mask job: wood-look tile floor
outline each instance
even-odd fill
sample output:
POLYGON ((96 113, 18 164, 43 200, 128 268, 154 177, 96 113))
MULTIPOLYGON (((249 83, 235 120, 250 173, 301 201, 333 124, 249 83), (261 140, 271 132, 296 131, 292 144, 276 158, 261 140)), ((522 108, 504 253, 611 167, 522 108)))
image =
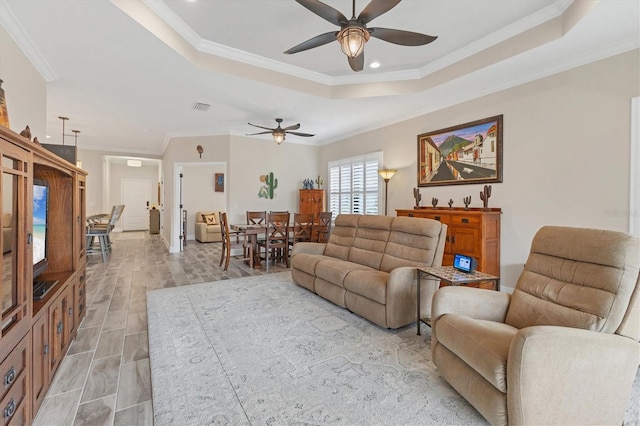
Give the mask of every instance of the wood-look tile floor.
POLYGON ((34 421, 34 425, 153 425, 153 416, 147 328, 146 293, 150 290, 284 271, 285 266, 271 265, 270 271, 250 269, 244 262, 232 260, 227 273, 219 265, 221 244, 189 241, 183 252, 170 254, 158 236, 144 232, 112 233, 113 249, 106 262, 102 262, 100 254, 89 256, 87 267, 87 314, 80 326, 77 337, 72 343, 54 378, 34 421))

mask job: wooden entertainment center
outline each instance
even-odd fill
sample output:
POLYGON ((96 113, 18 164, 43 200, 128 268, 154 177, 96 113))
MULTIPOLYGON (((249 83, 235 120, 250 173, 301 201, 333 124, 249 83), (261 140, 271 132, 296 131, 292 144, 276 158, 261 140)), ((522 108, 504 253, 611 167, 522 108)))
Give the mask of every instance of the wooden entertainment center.
POLYGON ((0 292, 2 304, 2 325, 0 333, 0 371, 4 384, 0 391, 0 408, 3 413, 3 425, 30 424, 42 403, 56 370, 76 335, 79 326, 86 313, 86 266, 85 227, 86 217, 86 172, 7 128, 0 126, 0 147, 2 179, 0 183, 3 233, 0 242, 3 253, 3 260, 1 270, 3 282, 0 292), (33 253, 34 249, 33 214, 33 180, 45 182, 48 188, 48 203, 46 237, 46 257, 48 266, 38 280, 49 282, 51 288, 41 300, 34 300, 33 253))
MULTIPOLYGON (((478 262, 478 271, 500 277, 500 227, 501 209, 497 208, 451 208, 443 207, 439 208, 419 207, 409 210, 396 210, 398 216, 405 216, 427 218, 440 221, 448 226, 442 266, 452 266, 454 254, 458 253, 474 257, 478 262)), ((496 289, 494 282, 471 284, 470 286, 496 289)))

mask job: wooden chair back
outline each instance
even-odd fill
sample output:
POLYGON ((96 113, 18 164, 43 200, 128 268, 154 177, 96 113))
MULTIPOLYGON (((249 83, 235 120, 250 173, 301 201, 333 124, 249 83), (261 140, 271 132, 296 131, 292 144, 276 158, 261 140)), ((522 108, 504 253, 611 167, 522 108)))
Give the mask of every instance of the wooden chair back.
POLYGON ((246 223, 250 225, 261 224, 265 224, 267 219, 267 215, 266 211, 247 211, 246 214, 246 223))
POLYGON ((331 233, 332 221, 332 211, 326 212, 320 212, 318 217, 319 221, 317 225, 317 242, 327 242, 331 233))
POLYGON ((295 213, 294 216, 292 243, 294 244, 297 242, 308 242, 312 240, 313 231, 314 225, 314 213, 295 213))

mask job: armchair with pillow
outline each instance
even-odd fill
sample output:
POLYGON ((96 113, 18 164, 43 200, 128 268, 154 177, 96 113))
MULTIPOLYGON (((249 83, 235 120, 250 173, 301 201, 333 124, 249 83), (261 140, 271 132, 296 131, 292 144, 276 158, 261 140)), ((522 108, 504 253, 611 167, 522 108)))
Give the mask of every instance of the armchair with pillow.
POLYGON ((434 296, 432 310, 432 358, 442 376, 493 425, 529 425, 623 424, 640 360, 640 241, 625 233, 592 229, 547 226, 540 229, 534 237, 528 259, 512 295, 465 287, 447 287, 439 289, 434 296))
POLYGON ((218 212, 210 211, 200 211, 196 213, 195 220, 196 218, 195 227, 195 236, 197 241, 202 242, 222 242, 222 232, 218 212))

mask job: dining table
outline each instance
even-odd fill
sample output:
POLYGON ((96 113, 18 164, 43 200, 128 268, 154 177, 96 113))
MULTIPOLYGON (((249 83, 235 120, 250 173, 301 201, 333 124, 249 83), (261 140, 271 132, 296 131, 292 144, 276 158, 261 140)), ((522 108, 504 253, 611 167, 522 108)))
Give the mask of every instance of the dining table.
POLYGON ((235 224, 230 225, 230 229, 246 235, 248 239, 249 243, 250 256, 249 257, 249 264, 250 268, 261 269, 261 260, 258 245, 258 235, 266 235, 267 226, 264 224, 235 224))
MULTIPOLYGON (((258 237, 263 234, 266 239, 267 228, 267 224, 233 224, 229 225, 230 229, 246 235, 248 239, 250 252, 249 263, 250 268, 259 269, 262 267, 260 253, 258 245, 258 237)), ((293 225, 289 225, 289 232, 293 231, 294 227, 293 225)))

